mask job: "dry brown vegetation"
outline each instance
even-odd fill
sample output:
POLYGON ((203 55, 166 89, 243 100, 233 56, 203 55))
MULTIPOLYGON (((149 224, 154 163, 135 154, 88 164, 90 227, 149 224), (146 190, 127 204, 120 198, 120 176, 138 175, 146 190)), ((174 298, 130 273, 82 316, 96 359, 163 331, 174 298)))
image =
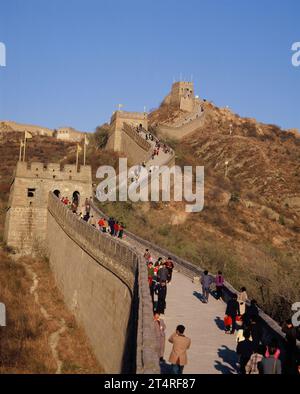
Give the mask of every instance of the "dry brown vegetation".
POLYGON ((1 337, 0 344, 0 373, 55 373, 57 369, 57 363, 53 355, 50 345, 51 335, 61 327, 62 319, 66 322, 66 329, 61 335, 57 346, 58 357, 62 362, 62 373, 99 373, 104 372, 96 360, 82 329, 78 327, 72 314, 66 309, 61 295, 55 285, 53 276, 46 260, 33 259, 29 257, 20 258, 16 261, 12 260, 3 249, 0 253, 0 300, 6 305, 7 315, 7 326, 0 328, 1 337), (38 281, 37 292, 39 303, 37 303, 34 294, 29 291, 33 285, 33 279, 30 272, 36 273, 38 281), (41 308, 49 315, 48 320, 41 308))

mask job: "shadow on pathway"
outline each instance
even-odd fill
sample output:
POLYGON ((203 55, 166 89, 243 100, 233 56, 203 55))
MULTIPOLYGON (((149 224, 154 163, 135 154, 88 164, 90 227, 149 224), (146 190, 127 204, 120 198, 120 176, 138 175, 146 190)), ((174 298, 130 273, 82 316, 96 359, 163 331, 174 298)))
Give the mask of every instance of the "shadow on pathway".
POLYGON ((196 291, 195 292, 194 290, 193 295, 197 298, 203 303, 205 303, 206 300, 205 299, 202 294, 203 293, 200 293, 196 291))
POLYGON ((232 374, 237 373, 237 363, 238 359, 237 355, 235 351, 228 348, 227 346, 223 345, 222 347, 218 349, 218 355, 221 360, 222 358, 222 363, 221 361, 215 360, 215 369, 223 373, 224 374, 232 374))
POLYGON ((225 330, 225 325, 223 319, 222 319, 218 316, 214 319, 216 324, 218 328, 224 332, 225 330))

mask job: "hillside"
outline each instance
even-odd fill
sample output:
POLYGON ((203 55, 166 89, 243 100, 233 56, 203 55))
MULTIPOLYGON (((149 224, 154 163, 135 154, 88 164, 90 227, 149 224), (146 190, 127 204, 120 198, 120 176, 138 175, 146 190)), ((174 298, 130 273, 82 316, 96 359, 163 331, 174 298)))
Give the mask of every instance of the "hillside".
MULTIPOLYGON (((209 103, 205 103, 205 121, 202 127, 179 142, 168 140, 176 152, 176 163, 180 165, 205 165, 205 206, 203 212, 187 214, 184 209, 184 203, 102 203, 102 209, 126 223, 128 229, 151 241, 168 248, 177 254, 215 272, 222 268, 228 281, 237 287, 246 286, 251 297, 255 297, 263 308, 279 321, 290 315, 290 305, 300 298, 300 257, 299 253, 300 241, 300 140, 296 133, 281 130, 276 126, 259 123, 252 119, 242 118, 226 109, 220 109, 209 103), (225 178, 225 164, 228 160, 228 172, 225 178)), ((36 136, 28 145, 29 160, 56 161, 74 164, 76 145, 46 137, 36 136)), ((0 144, 2 159, 0 166, 0 193, 2 212, 2 224, 9 187, 9 181, 18 157, 19 145, 19 133, 8 138, 3 135, 0 144)), ((117 166, 118 154, 101 149, 104 137, 101 133, 95 136, 88 147, 87 163, 92 165, 94 178, 99 165, 106 164, 117 166)), ((175 120, 182 115, 179 111, 175 112, 173 108, 164 105, 149 116, 151 126, 158 122, 175 120)))
MULTIPOLYGON (((151 241, 167 247, 175 253, 215 272, 219 269, 223 270, 227 279, 237 287, 246 286, 251 297, 255 297, 263 308, 279 321, 290 315, 290 304, 298 300, 300 295, 299 277, 300 269, 300 140, 296 133, 280 130, 278 126, 259 123, 252 119, 242 118, 226 109, 220 109, 209 103, 205 103, 205 121, 203 126, 179 142, 167 140, 176 151, 176 163, 180 165, 205 165, 205 207, 201 213, 185 214, 183 203, 152 203, 134 204, 130 203, 106 204, 105 208, 109 214, 115 214, 127 223, 128 228, 151 241), (225 176, 225 162, 228 162, 227 178, 225 176)), ((172 113, 172 108, 164 105, 150 115, 150 125, 155 126, 157 122, 172 121, 180 116, 179 112, 172 113)))

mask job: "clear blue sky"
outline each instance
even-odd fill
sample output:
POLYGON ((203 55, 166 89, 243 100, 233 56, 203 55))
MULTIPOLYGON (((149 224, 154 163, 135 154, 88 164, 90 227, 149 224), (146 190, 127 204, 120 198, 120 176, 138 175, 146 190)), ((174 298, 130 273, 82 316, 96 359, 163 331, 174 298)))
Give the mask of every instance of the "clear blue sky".
POLYGON ((68 125, 84 130, 92 130, 98 125, 108 120, 119 102, 124 104, 124 110, 143 111, 144 105, 149 109, 157 107, 170 88, 174 77, 179 80, 180 74, 189 80, 192 73, 195 83, 196 93, 220 106, 227 105, 242 116, 256 117, 260 121, 277 124, 285 128, 300 127, 300 67, 296 68, 291 65, 292 43, 300 40, 300 0, 290 0, 119 0, 1 0, 0 11, 0 42, 5 42, 7 49, 7 68, 0 67, 0 118, 47 126, 51 128, 68 125))

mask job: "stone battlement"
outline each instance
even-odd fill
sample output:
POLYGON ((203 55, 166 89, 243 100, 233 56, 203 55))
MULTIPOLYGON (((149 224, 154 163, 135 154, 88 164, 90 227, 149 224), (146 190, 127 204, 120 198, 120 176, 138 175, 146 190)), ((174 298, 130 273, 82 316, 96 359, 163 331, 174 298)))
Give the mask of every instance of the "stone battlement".
POLYGON ((146 113, 135 112, 121 111, 115 111, 112 116, 111 119, 111 123, 112 123, 117 119, 137 120, 141 120, 142 121, 147 120, 148 116, 148 114, 146 113))
POLYGON ((22 162, 18 161, 15 173, 15 177, 32 178, 54 179, 59 180, 75 180, 88 183, 92 183, 91 176, 91 166, 80 166, 79 170, 76 169, 76 165, 72 164, 66 164, 62 169, 59 163, 50 163, 46 164, 39 162, 31 162, 33 163, 22 162))

